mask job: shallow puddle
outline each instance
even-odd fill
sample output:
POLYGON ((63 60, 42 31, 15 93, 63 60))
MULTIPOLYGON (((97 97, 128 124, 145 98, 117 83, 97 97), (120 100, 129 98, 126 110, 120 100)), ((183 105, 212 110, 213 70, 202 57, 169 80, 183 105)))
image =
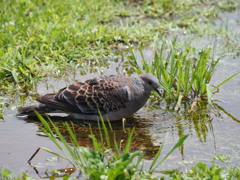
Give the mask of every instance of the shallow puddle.
MULTIPOLYGON (((183 147, 172 154, 160 167, 160 169, 170 169, 177 168, 184 169, 185 164, 188 168, 199 160, 210 165, 212 158, 219 154, 228 155, 232 157, 227 161, 230 166, 240 166, 240 123, 240 76, 238 75, 221 87, 219 93, 213 95, 214 103, 210 106, 203 103, 197 104, 198 109, 194 114, 183 111, 177 112, 166 106, 166 102, 160 98, 150 100, 145 107, 136 113, 133 117, 129 118, 126 127, 126 131, 131 130, 133 126, 136 126, 135 138, 133 142, 132 150, 142 150, 146 151, 145 162, 145 166, 149 167, 152 158, 160 146, 164 146, 162 153, 163 156, 169 152, 182 135, 190 134, 183 147)), ((40 122, 36 119, 21 120, 15 117, 16 111, 9 108, 4 109, 4 121, 0 123, 0 165, 14 172, 14 176, 19 176, 22 172, 26 172, 34 177, 38 177, 35 170, 26 162, 39 147, 45 147, 55 152, 59 152, 55 145, 42 133, 40 122)), ((81 81, 104 74, 115 74, 124 72, 123 63, 120 59, 119 62, 111 62, 109 67, 96 70, 94 73, 88 73, 82 76, 77 70, 76 74, 69 76, 68 81, 51 78, 47 81, 38 83, 37 92, 25 98, 25 105, 34 104, 33 100, 35 96, 45 94, 61 88, 76 81, 81 81)), ((225 55, 221 60, 211 82, 212 85, 216 85, 233 74, 240 71, 240 57, 231 58, 225 55)), ((61 159, 57 161, 46 160, 54 156, 41 150, 31 162, 38 165, 37 169, 40 175, 44 177, 46 169, 60 169, 72 166, 66 161, 61 159)), ((75 123, 75 129, 80 145, 88 147, 91 147, 91 140, 88 136, 90 133, 88 124, 81 124, 75 123)), ((122 132, 121 122, 116 122, 112 124, 116 134, 119 139, 126 139, 127 133, 122 132)), ((58 121, 73 120, 66 117, 55 116, 51 118, 56 122, 58 121)), ((143 51, 147 59, 152 59, 152 53, 150 48, 143 51)), ((233 15, 239 17, 239 11, 232 13, 228 13, 229 17, 233 15)), ((97 125, 93 126, 93 131, 97 134, 98 130, 97 125)), ((236 22, 231 27, 240 27, 236 22)), ((72 176, 77 176, 79 172, 75 172, 72 176)), ((57 126, 62 126, 60 121, 57 126)), ((21 106, 16 104, 12 106, 21 106)), ((182 109, 185 108, 183 103, 182 109)), ((222 164, 218 161, 217 164, 222 164)), ((203 43, 208 44, 208 42, 203 43)))

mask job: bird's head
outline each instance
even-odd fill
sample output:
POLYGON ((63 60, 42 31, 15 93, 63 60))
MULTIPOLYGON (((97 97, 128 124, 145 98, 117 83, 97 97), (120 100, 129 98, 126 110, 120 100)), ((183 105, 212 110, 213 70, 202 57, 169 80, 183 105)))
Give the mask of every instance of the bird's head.
POLYGON ((157 78, 158 77, 156 77, 151 74, 143 74, 139 75, 139 77, 143 82, 144 89, 147 91, 156 91, 161 97, 161 90, 158 88, 160 87, 159 82, 157 78))

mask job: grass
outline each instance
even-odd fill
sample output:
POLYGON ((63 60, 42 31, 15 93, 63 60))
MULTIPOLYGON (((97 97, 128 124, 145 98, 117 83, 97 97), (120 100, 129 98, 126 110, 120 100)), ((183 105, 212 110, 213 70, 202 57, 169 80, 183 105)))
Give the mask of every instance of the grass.
POLYGON ((240 173, 240 169, 236 167, 232 168, 229 167, 225 169, 220 167, 217 165, 216 165, 214 161, 212 161, 212 165, 211 167, 207 167, 207 165, 201 162, 199 162, 188 171, 186 173, 186 175, 185 175, 181 172, 177 170, 175 170, 171 171, 170 179, 178 180, 193 179, 197 179, 201 180, 208 179, 229 180, 236 179, 239 177, 240 173))
MULTIPOLYGON (((199 162, 189 170, 184 173, 176 169, 174 170, 167 170, 163 172, 167 175, 166 178, 162 177, 161 180, 167 179, 172 180, 184 180, 188 179, 190 180, 195 179, 202 180, 209 179, 226 180, 230 180, 237 179, 240 175, 240 168, 236 167, 230 168, 232 167, 222 168, 215 164, 214 160, 212 161, 212 165, 211 167, 207 167, 207 165, 201 162, 199 162)), ((1 168, 0 169, 0 178, 4 179, 5 180, 23 180, 27 179, 30 180, 34 180, 36 179, 24 173, 22 177, 16 178, 11 177, 12 172, 7 169, 1 168)), ((68 180, 73 180, 77 178, 72 178, 68 175, 64 175, 61 179, 68 180)), ((143 175, 137 179, 153 179, 150 175, 144 178, 145 174, 141 174, 143 175)), ((101 176, 101 179, 107 179, 107 177, 105 176, 101 176)), ((53 179, 58 178, 51 175, 51 179, 53 179)))
POLYGON ((171 4, 167 1, 144 1, 140 3, 133 3, 126 1, 107 0, 97 1, 92 0, 88 1, 64 1, 60 2, 50 1, 9 1, 3 0, 1 8, 1 24, 2 28, 0 42, 1 46, 0 51, 1 55, 0 68, 0 80, 3 82, 0 88, 6 91, 10 88, 12 83, 16 84, 26 91, 37 83, 36 82, 44 76, 51 74, 55 74, 77 64, 81 68, 87 67, 91 62, 91 58, 99 66, 106 63, 108 54, 112 53, 112 47, 117 47, 121 43, 135 42, 141 45, 145 46, 152 42, 155 35, 160 32, 165 33, 178 32, 182 32, 187 28, 194 33, 199 28, 190 28, 193 26, 198 26, 199 19, 208 22, 214 18, 222 9, 228 10, 232 10, 239 6, 239 3, 234 1, 221 1, 208 3, 204 1, 198 2, 181 0, 171 4), (143 21, 147 18, 153 18, 153 23, 147 23, 143 21), (161 23, 158 22, 161 18, 161 23))
POLYGON ((201 51, 196 51, 198 49, 187 46, 178 50, 177 39, 173 39, 172 41, 162 40, 162 46, 154 48, 154 55, 153 60, 146 59, 141 49, 139 50, 141 55, 142 60, 140 61, 138 60, 134 50, 129 45, 131 52, 131 56, 128 57, 130 63, 133 67, 133 70, 139 74, 146 72, 158 76, 160 85, 164 88, 167 96, 176 100, 177 102, 177 107, 181 103, 182 99, 194 101, 192 100, 198 99, 199 101, 204 99, 204 97, 208 97, 208 101, 211 105, 211 94, 222 85, 240 73, 240 72, 234 74, 210 90, 209 84, 212 77, 216 69, 218 63, 220 59, 213 59, 212 50, 209 48, 202 49, 201 51), (166 48, 168 50, 166 53, 166 48))
MULTIPOLYGON (((61 158, 67 159, 73 166, 79 170, 83 171, 87 179, 101 179, 104 175, 105 179, 132 179, 136 178, 145 179, 148 177, 150 179, 155 179, 151 174, 155 171, 170 154, 176 149, 180 147, 188 136, 184 135, 178 142, 160 162, 157 162, 161 154, 162 146, 156 154, 148 171, 144 170, 142 166, 143 162, 143 157, 144 153, 140 151, 131 152, 131 145, 133 137, 134 131, 134 127, 126 140, 125 146, 121 147, 114 134, 113 143, 113 147, 110 142, 110 137, 104 121, 100 115, 101 125, 99 123, 99 131, 101 131, 101 126, 103 127, 103 132, 100 132, 101 136, 100 140, 97 140, 93 133, 90 136, 92 139, 94 147, 93 149, 82 147, 80 147, 73 130, 68 123, 64 123, 70 135, 71 142, 71 146, 67 143, 65 139, 56 126, 50 121, 50 124, 53 128, 57 136, 57 138, 48 123, 42 116, 37 113, 38 118, 40 119, 44 126, 42 130, 53 142, 58 148, 62 151, 63 155, 57 154, 45 148, 42 149, 57 156, 61 158), (63 145, 59 144, 58 138, 59 138, 63 145), (134 161, 133 159, 138 159, 134 161)), ((32 157, 29 161, 31 161, 32 157)))
MULTIPOLYGON (((70 146, 65 137, 62 135, 55 124, 49 119, 46 121, 42 116, 37 113, 38 117, 43 124, 42 130, 61 151, 64 154, 59 154, 43 147, 39 148, 29 160, 31 166, 31 161, 37 154, 40 149, 44 150, 60 158, 63 158, 69 161, 75 169, 82 172, 81 174, 82 178, 89 179, 103 179, 107 180, 118 179, 124 180, 125 179, 147 179, 152 180, 159 179, 172 179, 176 180, 195 179, 203 180, 206 179, 233 180, 238 178, 240 174, 240 169, 237 167, 230 167, 225 163, 224 158, 230 158, 219 154, 214 161, 212 159, 212 165, 208 168, 206 164, 199 162, 189 170, 183 172, 176 169, 170 170, 156 171, 158 167, 162 164, 173 151, 181 147, 189 135, 184 135, 170 151, 165 156, 160 162, 159 159, 163 147, 160 148, 153 159, 149 169, 147 171, 143 164, 144 164, 143 159, 144 152, 140 151, 131 152, 131 144, 133 137, 134 128, 132 129, 124 146, 119 146, 115 136, 113 144, 110 144, 110 137, 105 122, 102 118, 99 127, 99 131, 103 130, 101 137, 99 141, 93 134, 89 135, 92 139, 94 145, 94 149, 79 146, 78 142, 74 133, 74 129, 72 129, 68 123, 64 123, 69 134, 69 138, 71 141, 70 146), (220 160, 225 165, 225 169, 215 164, 216 159, 220 160), (160 173, 164 174, 166 175, 160 177, 160 173)), ((11 177, 12 172, 7 169, 0 168, 0 178, 7 180, 17 180, 30 179, 34 180, 36 178, 30 177, 27 173, 23 173, 22 177, 16 178, 11 177)), ((58 172, 61 170, 50 170, 54 173, 49 178, 53 179, 61 177, 65 180, 70 179, 79 179, 77 178, 71 178, 69 173, 58 172)), ((71 169, 67 167, 65 171, 71 169)))

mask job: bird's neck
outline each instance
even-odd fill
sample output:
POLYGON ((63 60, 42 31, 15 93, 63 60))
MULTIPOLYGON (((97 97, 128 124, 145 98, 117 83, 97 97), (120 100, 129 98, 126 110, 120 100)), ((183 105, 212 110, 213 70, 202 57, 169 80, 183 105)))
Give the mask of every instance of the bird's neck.
POLYGON ((132 102, 133 104, 136 109, 140 109, 147 101, 148 100, 151 93, 152 92, 147 92, 144 88, 142 80, 137 77, 134 77, 132 83, 134 84, 132 85, 136 87, 135 89, 134 87, 132 93, 131 91, 132 102))
POLYGON ((133 86, 135 86, 136 87, 138 91, 144 91, 144 88, 142 84, 143 83, 142 80, 137 77, 133 78, 133 82, 132 80, 133 86))

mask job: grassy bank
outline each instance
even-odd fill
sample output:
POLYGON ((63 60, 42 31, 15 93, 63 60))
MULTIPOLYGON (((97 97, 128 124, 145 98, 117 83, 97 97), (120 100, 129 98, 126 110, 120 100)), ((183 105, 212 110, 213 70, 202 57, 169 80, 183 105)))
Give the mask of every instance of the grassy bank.
POLYGON ((131 43, 136 43, 142 46, 151 45, 157 32, 161 36, 169 35, 173 33, 196 33, 199 35, 214 34, 206 24, 211 24, 212 20, 217 18, 217 15, 224 10, 230 11, 240 6, 239 3, 234 1, 186 1, 184 0, 171 2, 165 1, 126 1, 108 0, 96 1, 92 0, 84 1, 30 1, 7 1, 3 0, 1 8, 1 35, 0 42, 1 46, 0 51, 1 54, 0 69, 1 90, 7 91, 13 87, 26 91, 33 87, 35 83, 43 77, 52 74, 57 75, 69 68, 76 65, 81 69, 93 64, 97 66, 106 65, 109 58, 108 55, 113 53, 117 56, 122 44, 131 43))

